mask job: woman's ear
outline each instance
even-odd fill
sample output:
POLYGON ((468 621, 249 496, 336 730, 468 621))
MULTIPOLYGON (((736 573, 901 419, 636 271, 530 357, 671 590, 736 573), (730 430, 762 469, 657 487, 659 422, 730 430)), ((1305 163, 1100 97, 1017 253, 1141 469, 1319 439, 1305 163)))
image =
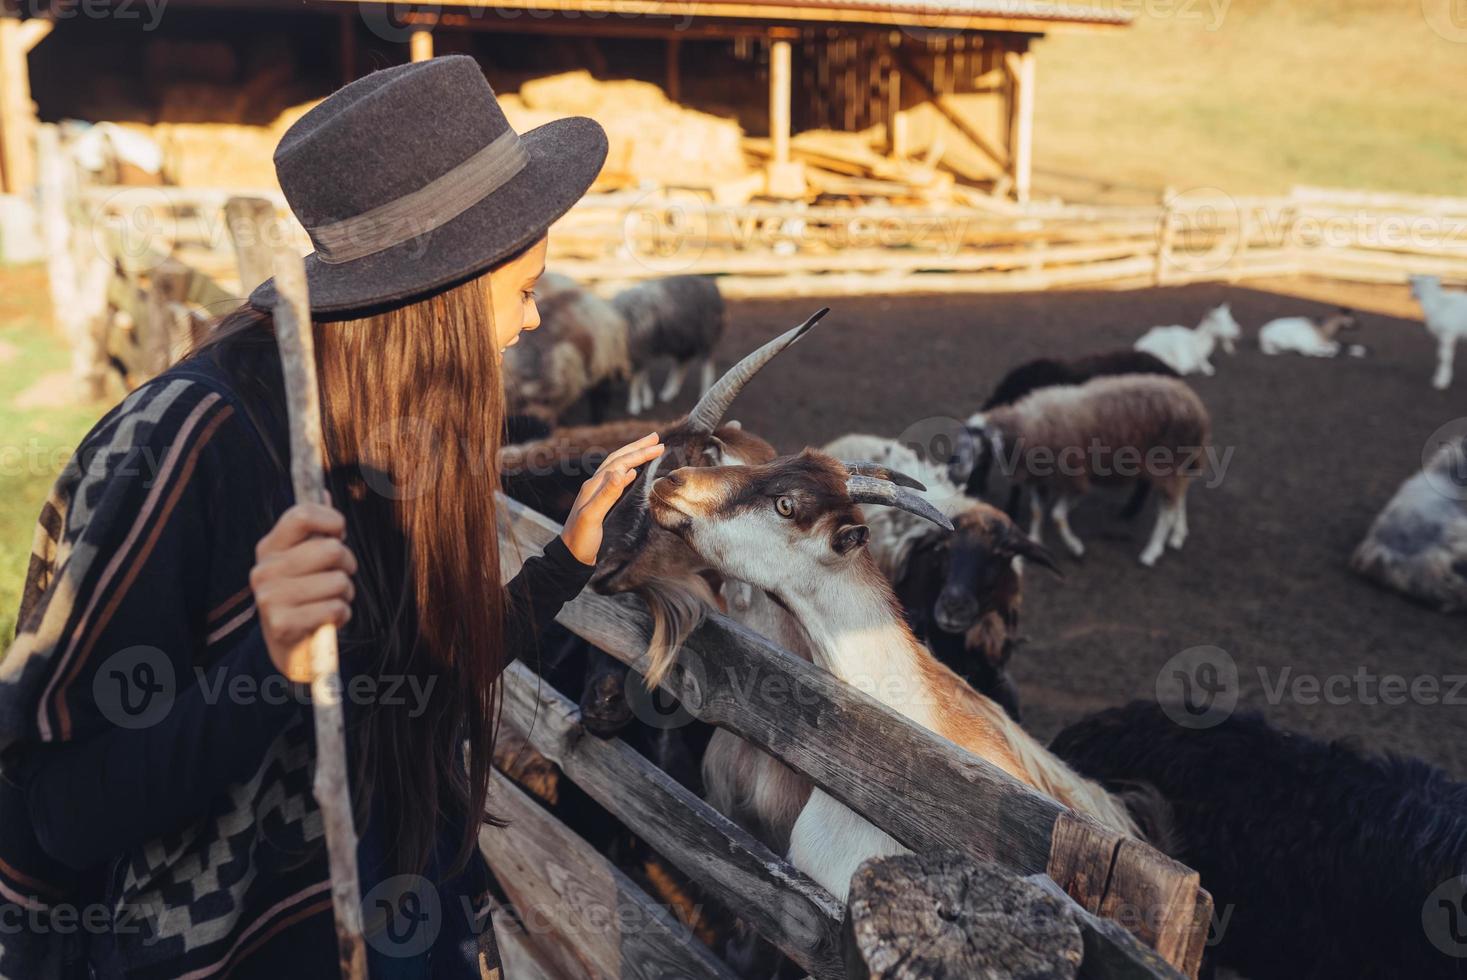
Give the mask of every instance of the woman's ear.
POLYGON ((832 547, 839 554, 844 555, 866 544, 869 538, 869 528, 863 524, 848 524, 840 527, 833 536, 832 547))

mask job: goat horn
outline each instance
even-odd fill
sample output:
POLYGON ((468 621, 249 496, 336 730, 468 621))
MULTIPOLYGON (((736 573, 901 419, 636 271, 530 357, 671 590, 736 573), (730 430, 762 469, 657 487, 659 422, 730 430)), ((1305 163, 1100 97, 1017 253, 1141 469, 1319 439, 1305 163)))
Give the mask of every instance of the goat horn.
POLYGON ((898 508, 930 521, 950 532, 955 528, 949 518, 931 503, 908 488, 888 481, 857 474, 849 477, 846 484, 847 491, 853 502, 878 504, 898 508))
POLYGON ((826 307, 819 310, 799 326, 783 334, 752 352, 731 368, 703 395, 688 417, 688 423, 692 432, 710 434, 717 428, 734 400, 743 388, 768 362, 798 340, 830 310, 826 307))
POLYGON ((849 475, 860 475, 891 482, 900 486, 922 491, 928 490, 926 486, 919 481, 899 471, 875 462, 865 461, 841 461, 849 475))

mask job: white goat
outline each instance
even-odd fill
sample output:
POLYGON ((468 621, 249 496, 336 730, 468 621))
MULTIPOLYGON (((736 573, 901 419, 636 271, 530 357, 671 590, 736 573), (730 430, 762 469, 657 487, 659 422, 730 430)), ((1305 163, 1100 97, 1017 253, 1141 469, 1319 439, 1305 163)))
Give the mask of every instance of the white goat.
POLYGON ((1219 342, 1227 354, 1235 353, 1234 342, 1241 337, 1241 328, 1231 313, 1229 304, 1224 303, 1209 311, 1195 329, 1182 326, 1161 326, 1150 328, 1134 345, 1134 349, 1155 355, 1183 376, 1199 372, 1207 377, 1216 374, 1210 359, 1219 342))
POLYGON ((628 411, 635 415, 655 405, 649 371, 660 358, 671 358, 673 363, 659 396, 664 403, 676 397, 693 365, 701 362, 701 397, 713 384, 715 370, 712 352, 724 330, 725 307, 715 279, 705 276, 673 276, 638 284, 616 295, 612 302, 625 318, 628 326, 628 348, 632 372, 628 411))
MULTIPOLYGON (((1078 558, 1085 548, 1068 524, 1068 512, 1096 484, 1147 482, 1160 491, 1162 502, 1150 540, 1139 558, 1148 568, 1158 560, 1166 545, 1179 550, 1187 537, 1186 496, 1190 480, 1201 474, 1210 439, 1210 415, 1194 391, 1181 379, 1157 375, 1123 375, 1097 378, 1082 385, 1041 388, 1012 405, 978 413, 968 420, 969 430, 979 442, 978 460, 997 459, 1015 483, 1058 494, 1050 514, 1065 545, 1078 558)), ((1031 494, 1031 538, 1039 542, 1043 519, 1042 494, 1031 494)))
POLYGON ((1447 612, 1467 612, 1467 438, 1444 444, 1424 468, 1405 482, 1381 512, 1352 557, 1351 568, 1370 579, 1447 612))
MULTIPOLYGON (((791 611, 808 639, 814 662, 844 680, 862 687, 911 720, 988 760, 1014 777, 1123 834, 1139 836, 1123 806, 1095 783, 1082 779, 1017 725, 996 704, 975 692, 919 644, 896 610, 894 596, 865 546, 869 535, 858 502, 910 508, 941 524, 946 520, 925 500, 896 484, 857 473, 827 455, 809 452, 750 467, 681 468, 657 480, 649 497, 649 512, 658 525, 677 534, 718 572, 765 590, 791 611)), ((789 859, 844 902, 855 869, 870 856, 902 852, 900 844, 817 787, 796 821, 790 836, 789 859)))
MULTIPOLYGON (((1338 356, 1344 347, 1336 338, 1340 332, 1358 329, 1358 320, 1352 311, 1342 308, 1336 313, 1324 318, 1300 316, 1278 318, 1268 322, 1259 330, 1259 345, 1263 354, 1272 356, 1287 352, 1292 352, 1311 357, 1329 358, 1338 356)), ((1356 345, 1351 345, 1348 352, 1357 357, 1364 350, 1356 345)))
POLYGON ((1457 342, 1467 335, 1467 292, 1459 290, 1446 290, 1441 285, 1440 277, 1419 275, 1410 277, 1411 293, 1423 309, 1426 328, 1438 341, 1438 361, 1432 384, 1437 390, 1444 390, 1450 386, 1453 375, 1453 363, 1457 342))

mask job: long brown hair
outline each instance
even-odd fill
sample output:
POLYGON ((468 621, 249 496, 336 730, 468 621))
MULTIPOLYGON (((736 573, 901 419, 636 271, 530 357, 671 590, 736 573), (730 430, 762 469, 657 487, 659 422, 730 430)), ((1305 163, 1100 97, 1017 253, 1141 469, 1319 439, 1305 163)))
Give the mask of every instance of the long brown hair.
MULTIPOLYGON (((453 821, 465 828, 448 874, 462 870, 477 844, 479 825, 486 820, 501 671, 507 662, 494 492, 500 487, 496 462, 506 414, 487 274, 405 307, 346 320, 314 324, 331 501, 347 518, 347 543, 359 560, 353 618, 342 634, 342 660, 357 656, 360 672, 402 683, 398 699, 380 699, 361 709, 351 731, 357 821, 368 820, 367 800, 380 799, 387 859, 394 873, 420 873, 431 856, 440 822, 453 821), (423 713, 410 693, 413 681, 429 693, 423 713), (459 749, 468 741, 467 768, 459 749)), ((278 357, 270 314, 246 306, 225 318, 195 356, 215 356, 236 381, 237 391, 263 431, 283 432, 284 406, 278 357)))

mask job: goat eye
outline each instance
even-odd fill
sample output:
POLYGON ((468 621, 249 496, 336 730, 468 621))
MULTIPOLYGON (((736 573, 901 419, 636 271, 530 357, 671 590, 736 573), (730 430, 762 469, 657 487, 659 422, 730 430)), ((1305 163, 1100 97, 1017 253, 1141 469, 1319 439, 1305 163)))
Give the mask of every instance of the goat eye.
POLYGON ((783 517, 788 518, 792 516, 794 512, 794 502, 792 498, 788 496, 781 496, 776 499, 775 504, 776 509, 779 515, 783 517))

